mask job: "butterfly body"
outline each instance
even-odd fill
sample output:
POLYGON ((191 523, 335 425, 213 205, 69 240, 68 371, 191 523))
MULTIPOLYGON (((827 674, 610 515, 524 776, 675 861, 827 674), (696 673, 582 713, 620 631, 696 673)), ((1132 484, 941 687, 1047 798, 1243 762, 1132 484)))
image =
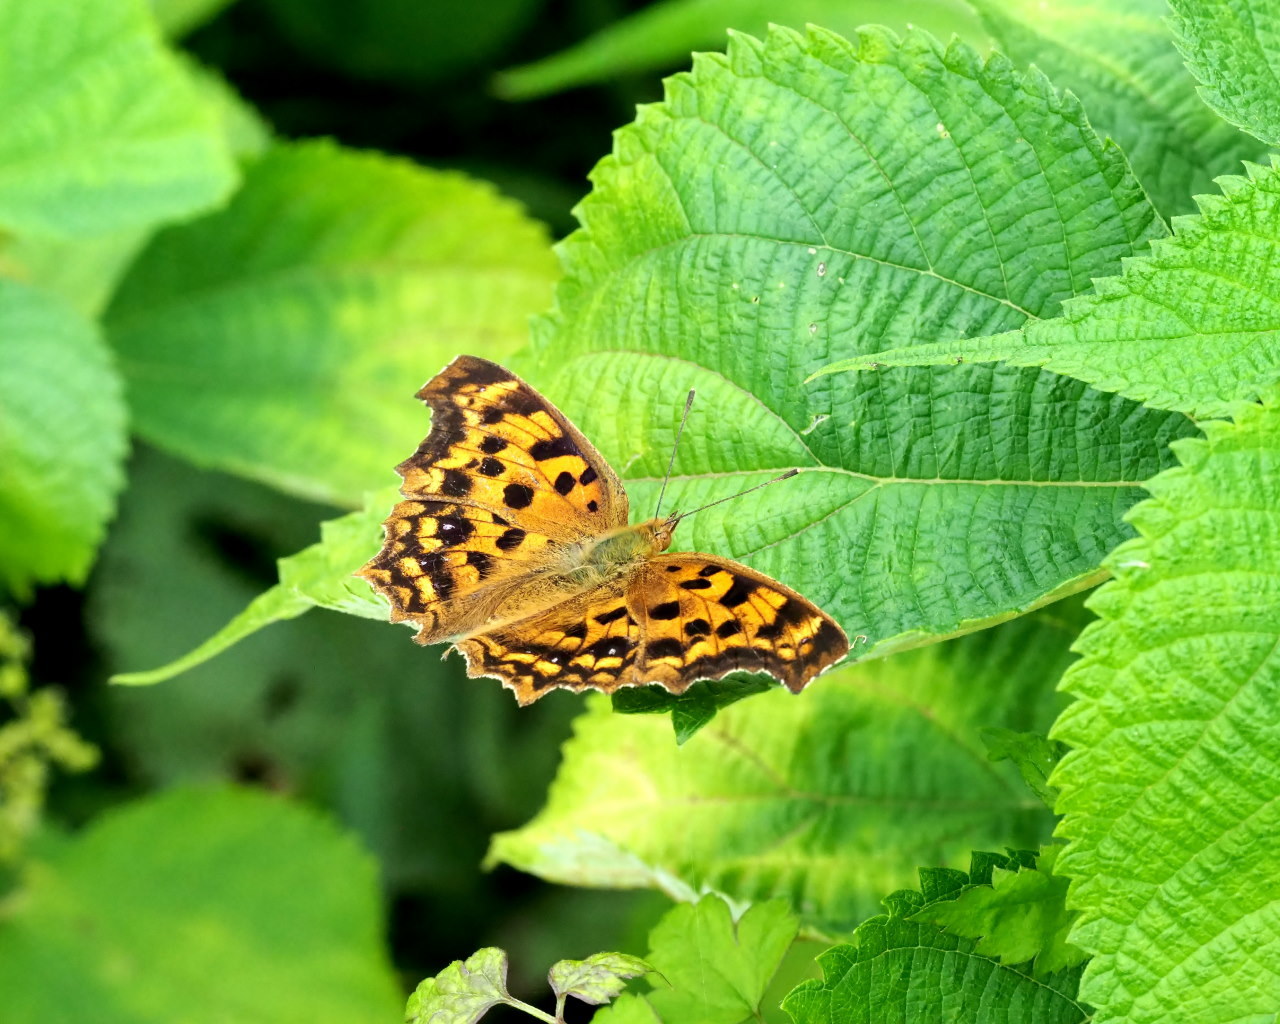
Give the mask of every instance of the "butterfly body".
POLYGON ((419 643, 450 642, 465 655, 470 675, 495 675, 526 704, 554 687, 612 691, 620 686, 656 683, 680 693, 698 678, 717 678, 737 669, 768 671, 796 691, 848 651, 847 638, 834 622, 799 594, 739 563, 711 555, 668 553, 678 516, 629 525, 626 494, 612 469, 563 415, 521 380, 493 363, 466 356, 457 358, 418 393, 433 409, 432 429, 416 454, 400 466, 404 497, 386 521, 384 549, 358 573, 390 600, 392 621, 413 621, 419 643))

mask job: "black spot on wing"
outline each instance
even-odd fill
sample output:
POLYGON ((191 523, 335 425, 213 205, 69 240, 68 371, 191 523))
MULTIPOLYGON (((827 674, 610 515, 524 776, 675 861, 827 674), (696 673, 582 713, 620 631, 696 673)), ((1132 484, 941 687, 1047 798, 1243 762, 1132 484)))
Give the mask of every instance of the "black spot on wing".
POLYGON ((517 527, 512 527, 508 529, 497 539, 496 544, 499 549, 505 551, 511 551, 520 545, 524 540, 526 536, 526 531, 517 527))
POLYGON ((735 576, 733 585, 720 597, 719 602, 726 607, 735 607, 745 602, 755 588, 755 584, 745 577, 735 576))
POLYGON ((467 551, 466 558, 467 563, 477 569, 479 578, 483 580, 492 572, 492 560, 489 555, 482 551, 467 551))
POLYGON ((724 622, 714 630, 719 638, 727 638, 738 634, 742 632, 742 627, 740 623, 732 619, 724 622))
POLYGON ((680 611, 680 605, 678 601, 670 601, 655 606, 649 610, 649 614, 650 618, 660 620, 668 620, 676 618, 680 611))
POLYGON ((606 625, 615 621, 627 614, 625 605, 620 606, 607 612, 594 616, 596 622, 602 625, 606 625))
POLYGON ((492 435, 488 435, 482 441, 480 445, 481 451, 487 455, 495 455, 499 453, 507 447, 508 443, 505 439, 492 435))
POLYGON ((579 482, 585 486, 594 482, 598 477, 596 470, 592 467, 588 466, 582 473, 579 478, 579 482))
POLYGON ((709 589, 712 585, 710 581, 704 578, 695 578, 680 583, 679 585, 682 589, 691 590, 700 590, 709 589))
POLYGON ((603 658, 624 657, 631 649, 633 645, 626 637, 617 636, 602 638, 586 648, 584 653, 588 654, 597 659, 603 658))
POLYGON ((586 632, 586 627, 585 623, 575 623, 565 627, 563 631, 565 637, 581 640, 585 638, 586 632))
POLYGON ((486 425, 492 425, 497 423, 504 419, 507 415, 506 411, 497 406, 490 406, 483 411, 481 415, 481 422, 486 425))
POLYGON ((448 497, 459 498, 464 497, 471 492, 471 482, 467 475, 456 469, 445 469, 440 491, 448 497))
POLYGON ((567 435, 560 435, 552 438, 539 440, 528 449, 530 454, 536 461, 542 461, 566 455, 579 455, 580 453, 575 443, 567 435))
POLYGON ((710 577, 724 571, 721 567, 714 565, 706 565, 699 570, 698 575, 701 577, 710 577))
POLYGON ((472 535, 474 528, 472 523, 467 519, 460 516, 450 514, 442 516, 435 520, 435 534, 443 546, 451 546, 464 542, 472 535))
POLYGON ((532 502, 534 493, 532 488, 526 485, 517 483, 510 483, 503 490, 503 500, 507 507, 514 509, 522 509, 528 507, 532 502))
POLYGON ((588 502, 586 507, 589 511, 595 513, 598 509, 598 502, 593 499, 588 502))
POLYGON ((651 642, 646 646, 644 654, 646 659, 661 659, 674 657, 683 660, 684 648, 680 641, 670 637, 659 639, 651 642))
POLYGON ((490 456, 486 456, 479 464, 479 472, 488 477, 495 477, 501 475, 505 468, 502 462, 490 456))
POLYGON ((553 485, 556 491, 562 496, 566 495, 573 490, 577 482, 573 475, 566 471, 562 471, 557 477, 553 485))
POLYGON ((689 621, 685 624, 684 629, 686 635, 692 638, 704 636, 710 633, 710 624, 706 619, 698 618, 689 621))

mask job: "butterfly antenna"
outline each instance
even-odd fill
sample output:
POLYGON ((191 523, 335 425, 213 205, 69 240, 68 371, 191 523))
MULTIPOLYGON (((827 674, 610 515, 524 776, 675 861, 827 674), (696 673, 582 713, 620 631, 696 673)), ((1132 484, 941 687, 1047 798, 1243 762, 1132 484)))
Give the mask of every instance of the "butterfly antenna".
POLYGON ((658 518, 667 485, 670 479, 679 442, 695 396, 695 390, 691 389, 688 394, 682 417, 679 424, 669 463, 654 513, 654 519, 658 518))
POLYGON ((695 513, 745 495, 757 490, 796 476, 800 471, 796 468, 792 468, 781 475, 748 488, 733 495, 721 498, 687 512, 679 514, 676 518, 676 522, 695 513))

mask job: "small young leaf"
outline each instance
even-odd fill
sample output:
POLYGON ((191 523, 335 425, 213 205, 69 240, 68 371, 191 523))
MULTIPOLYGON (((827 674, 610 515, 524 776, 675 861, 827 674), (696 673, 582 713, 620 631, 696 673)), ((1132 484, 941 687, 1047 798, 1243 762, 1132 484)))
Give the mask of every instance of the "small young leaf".
POLYGON ((412 993, 406 1006, 405 1017, 407 1024, 476 1024, 488 1010, 510 998, 506 990, 507 954, 499 948, 487 947, 476 952, 465 961, 455 961, 434 977, 426 979, 412 993))
POLYGON ((968 885, 955 898, 933 902, 910 916, 910 920, 930 922, 953 934, 976 940, 975 952, 1008 964, 1021 964, 1034 959, 1034 976, 1040 978, 1083 963, 1087 955, 1067 941, 1067 934, 1077 915, 1066 909, 1067 879, 1053 874, 1053 863, 1061 847, 1045 847, 1033 869, 993 869, 990 885, 968 885))
POLYGON ((619 953, 597 953, 583 960, 562 960, 552 966, 548 974, 550 985, 557 996, 570 995, 593 1006, 607 1003, 622 992, 628 979, 637 977, 653 970, 650 964, 641 958, 619 953))
POLYGON ((613 711, 624 714, 655 713, 670 713, 677 743, 682 744, 713 719, 718 711, 744 698, 771 689, 772 681, 759 675, 737 674, 722 679, 697 682, 681 695, 656 686, 624 688, 611 696, 613 711))
POLYGON ((1200 94, 1206 103, 1225 120, 1244 129, 1272 147, 1280 146, 1280 13, 1272 0, 1169 0, 1173 13, 1170 19, 1178 47, 1194 77, 1201 83, 1200 94))
POLYGON ((137 429, 144 437, 198 464, 240 473, 294 494, 349 506, 358 506, 363 491, 384 486, 427 431, 427 414, 413 396, 424 380, 462 350, 500 357, 525 339, 527 316, 548 302, 556 267, 544 230, 486 184, 390 158, 315 142, 275 147, 248 169, 244 186, 224 211, 159 234, 129 271, 105 316, 106 327, 127 379, 137 429))
POLYGON ((624 1000, 595 1016, 599 1024, 621 1024, 625 1021, 657 1018, 667 1024, 696 1021, 700 1024, 736 1024, 759 1021, 764 991, 797 933, 798 922, 783 900, 753 905, 735 921, 725 900, 715 895, 705 895, 695 904, 678 905, 666 914, 649 934, 651 969, 662 976, 653 989, 642 997, 624 1000), (646 1018, 634 1004, 642 1000, 651 1007, 652 1015, 646 1018))
POLYGON ((219 202, 235 185, 236 172, 214 116, 158 38, 142 0, 63 0, 57 3, 7 3, 0 5, 0 39, 5 40, 0 70, 0 222, 5 227, 35 234, 77 238, 139 228, 190 214, 219 202))
POLYGON ((1280 832, 1280 453, 1280 392, 1273 390, 1259 403, 1235 405, 1235 422, 1207 422, 1205 439, 1180 441, 1174 448, 1182 465, 1149 481, 1151 496, 1129 514, 1140 537, 1119 547, 1106 562, 1115 576, 1089 602, 1098 619, 1076 644, 1082 659, 1064 675, 1062 687, 1076 697, 1050 734, 1073 748, 1050 780, 1060 789, 1061 835, 1069 840, 1056 869, 1071 878, 1070 905, 1082 914, 1070 940, 1094 956, 1081 982, 1081 996, 1096 1007, 1098 1024, 1154 1024, 1175 1019, 1183 1024, 1266 1019, 1276 1013, 1280 959, 1277 925, 1280 891, 1276 837, 1280 832))
POLYGON ((127 450, 126 416, 119 373, 95 326, 57 298, 0 277, 0 457, 0 589, 26 595, 34 584, 84 580, 115 507, 116 496, 124 481, 123 461, 127 450))
POLYGON ((1159 408, 1178 410, 1196 418, 1228 416, 1236 401, 1255 397, 1280 377, 1280 264, 1274 254, 1280 243, 1280 163, 1265 167, 1248 166, 1248 178, 1219 178, 1224 195, 1197 197, 1202 214, 1176 220, 1174 238, 1154 241, 1151 255, 1128 260, 1121 276, 1097 281, 1096 293, 1066 303, 1061 317, 1031 323, 1021 330, 972 339, 895 349, 830 364, 821 374, 886 366, 909 366, 1001 361, 1017 366, 1041 366, 1159 408))
POLYGON ((1058 792, 1047 783, 1050 774, 1065 752, 1065 746, 1034 732, 1020 732, 999 727, 984 727, 978 732, 987 749, 989 758, 993 761, 1010 760, 1016 765, 1023 779, 1049 809, 1053 809, 1058 792))

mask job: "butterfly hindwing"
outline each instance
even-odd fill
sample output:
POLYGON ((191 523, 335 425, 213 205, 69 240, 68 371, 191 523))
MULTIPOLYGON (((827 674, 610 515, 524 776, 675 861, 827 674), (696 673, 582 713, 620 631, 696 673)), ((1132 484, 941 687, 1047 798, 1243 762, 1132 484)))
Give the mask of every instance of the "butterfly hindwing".
POLYGON ((835 622, 806 599, 773 580, 738 563, 700 554, 663 554, 648 561, 621 586, 577 596, 535 616, 458 642, 472 676, 496 676, 515 692, 520 703, 527 704, 554 688, 597 689, 610 694, 621 686, 655 684, 679 694, 699 679, 716 679, 734 671, 768 671, 795 693, 848 652, 847 637, 835 622))
POLYGON ((640 626, 629 610, 623 586, 619 585, 572 597, 543 612, 500 629, 458 641, 458 647, 466 657, 469 676, 493 676, 501 679, 524 706, 556 687, 578 690, 590 688, 610 692, 634 678, 635 656, 641 640, 640 626))
POLYGON ((590 536, 627 523, 627 499, 619 480, 597 451, 557 409, 523 381, 498 365, 476 357, 460 356, 424 386, 418 395, 432 410, 432 429, 413 456, 396 468, 404 479, 403 495, 479 506, 496 512, 531 532, 539 532, 558 539, 590 536))
POLYGON ((705 554, 665 553, 650 560, 631 585, 627 602, 642 629, 643 645, 636 662, 644 682, 660 684, 674 692, 682 692, 696 679, 717 679, 733 671, 764 671, 776 677, 794 693, 848 652, 848 640, 838 624, 807 599, 774 580, 739 563, 705 554))

